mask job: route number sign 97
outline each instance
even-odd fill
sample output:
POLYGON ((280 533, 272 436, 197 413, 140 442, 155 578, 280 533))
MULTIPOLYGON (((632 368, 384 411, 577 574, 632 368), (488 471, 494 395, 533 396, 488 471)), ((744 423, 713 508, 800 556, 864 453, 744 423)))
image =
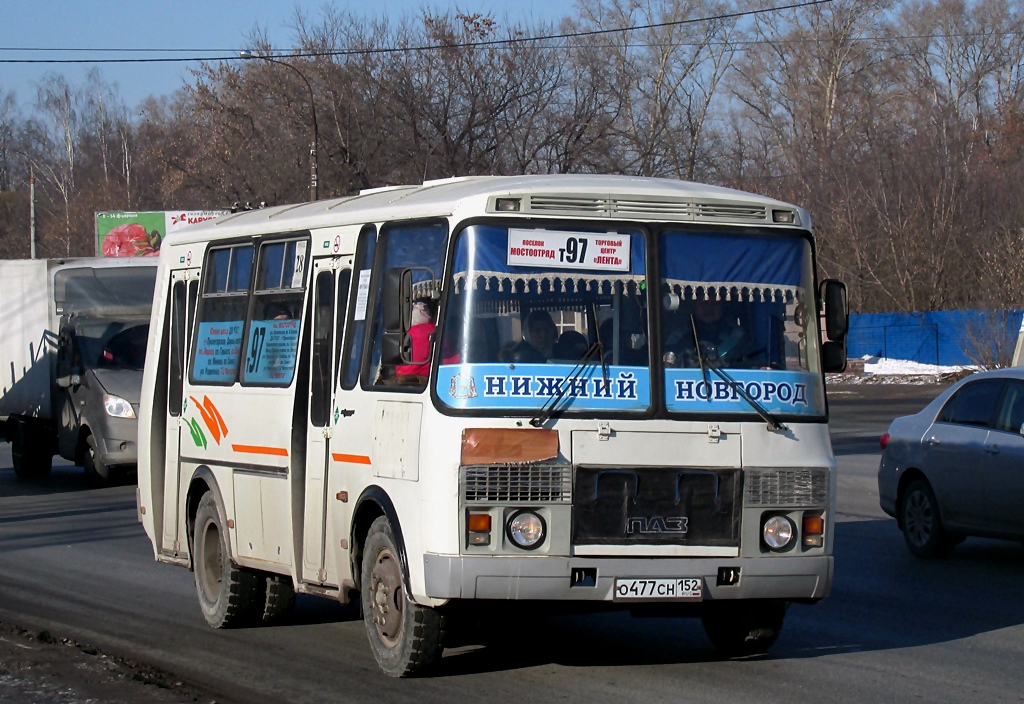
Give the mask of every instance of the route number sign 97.
POLYGON ((614 233, 583 233, 542 230, 529 230, 512 228, 509 232, 507 259, 508 265, 560 269, 579 269, 605 271, 630 271, 630 235, 614 233))

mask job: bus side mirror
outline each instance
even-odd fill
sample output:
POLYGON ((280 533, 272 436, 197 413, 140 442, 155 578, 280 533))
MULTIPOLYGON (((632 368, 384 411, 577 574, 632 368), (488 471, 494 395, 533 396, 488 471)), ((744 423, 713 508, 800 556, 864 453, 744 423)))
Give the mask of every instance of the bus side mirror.
POLYGON ((385 273, 382 294, 382 312, 383 324, 385 333, 406 333, 411 325, 412 299, 412 269, 406 268, 390 268, 385 273))
POLYGON ((822 368, 825 373, 840 373, 845 371, 847 363, 847 354, 845 342, 826 341, 822 345, 821 352, 822 368))
POLYGON ((825 330, 828 340, 836 342, 843 342, 848 332, 849 317, 846 286, 843 282, 835 279, 827 279, 822 281, 819 287, 819 296, 823 303, 825 323, 825 330))

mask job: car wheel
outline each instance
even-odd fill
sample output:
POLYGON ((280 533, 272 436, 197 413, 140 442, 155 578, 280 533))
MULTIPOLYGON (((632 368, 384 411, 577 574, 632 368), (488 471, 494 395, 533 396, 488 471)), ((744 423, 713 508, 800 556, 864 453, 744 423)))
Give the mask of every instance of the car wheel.
POLYGON ((97 442, 94 435, 91 434, 86 437, 86 450, 83 459, 83 468, 89 481, 98 485, 103 485, 109 483, 111 478, 110 468, 103 462, 99 455, 97 442))
POLYGON ((921 478, 912 482, 907 488, 902 499, 900 521, 906 543, 911 553, 917 557, 927 559, 947 556, 956 543, 955 537, 948 534, 944 529, 935 495, 928 482, 921 478))
POLYGON ((192 548, 195 582, 201 608, 208 624, 215 628, 225 628, 248 624, 261 614, 265 603, 260 573, 237 566, 231 561, 228 537, 213 493, 209 492, 202 497, 196 514, 192 548))
POLYGON ((416 604, 406 594, 398 550, 391 525, 386 517, 380 516, 371 526, 364 543, 361 570, 361 597, 365 628, 374 656, 384 673, 393 677, 403 677, 421 672, 440 659, 445 632, 445 617, 435 609, 416 604))
POLYGON ((726 656, 731 657, 755 655, 767 652, 776 641, 781 632, 788 604, 781 600, 746 600, 708 603, 702 617, 702 624, 706 634, 713 645, 726 656))

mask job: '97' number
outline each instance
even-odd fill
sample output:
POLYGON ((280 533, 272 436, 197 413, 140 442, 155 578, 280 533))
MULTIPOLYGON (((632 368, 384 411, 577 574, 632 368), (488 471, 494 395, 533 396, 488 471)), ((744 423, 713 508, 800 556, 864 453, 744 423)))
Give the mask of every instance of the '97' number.
POLYGON ((580 263, 584 261, 587 247, 587 240, 584 238, 578 238, 571 237, 567 238, 565 247, 559 249, 559 261, 572 264, 576 263, 580 263))

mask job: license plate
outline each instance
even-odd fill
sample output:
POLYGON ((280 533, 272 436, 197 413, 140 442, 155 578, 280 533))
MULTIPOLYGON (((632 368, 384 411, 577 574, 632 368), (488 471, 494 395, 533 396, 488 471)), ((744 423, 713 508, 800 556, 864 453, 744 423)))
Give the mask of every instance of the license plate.
POLYGON ((640 599, 684 599, 701 600, 703 595, 702 589, 703 583, 701 578, 635 578, 631 579, 616 579, 615 584, 614 600, 640 599))

